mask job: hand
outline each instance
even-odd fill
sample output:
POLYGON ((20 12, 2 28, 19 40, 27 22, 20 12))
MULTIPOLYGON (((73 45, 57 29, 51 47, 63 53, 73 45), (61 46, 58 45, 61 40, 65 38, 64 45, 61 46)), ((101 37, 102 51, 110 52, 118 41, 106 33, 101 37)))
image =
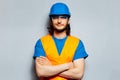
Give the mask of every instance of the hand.
POLYGON ((36 59, 37 63, 43 65, 52 65, 51 62, 45 57, 41 56, 37 58, 36 59))
POLYGON ((69 68, 70 69, 74 67, 74 66, 73 62, 69 62, 68 64, 69 68))

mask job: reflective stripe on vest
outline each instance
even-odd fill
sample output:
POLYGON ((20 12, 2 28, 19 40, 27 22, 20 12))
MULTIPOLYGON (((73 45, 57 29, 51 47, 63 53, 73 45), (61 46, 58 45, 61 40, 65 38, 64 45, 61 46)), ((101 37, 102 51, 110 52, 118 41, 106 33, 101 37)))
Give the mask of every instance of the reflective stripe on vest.
MULTIPOLYGON (((51 35, 48 35, 41 38, 42 45, 43 47, 47 58, 51 61, 52 65, 56 65, 65 63, 70 62, 73 60, 74 54, 78 45, 79 41, 79 39, 77 38, 72 36, 68 36, 65 43, 60 55, 59 56, 58 51, 54 41, 51 35)), ((44 80, 69 80, 58 76, 55 77, 47 79, 44 80)))

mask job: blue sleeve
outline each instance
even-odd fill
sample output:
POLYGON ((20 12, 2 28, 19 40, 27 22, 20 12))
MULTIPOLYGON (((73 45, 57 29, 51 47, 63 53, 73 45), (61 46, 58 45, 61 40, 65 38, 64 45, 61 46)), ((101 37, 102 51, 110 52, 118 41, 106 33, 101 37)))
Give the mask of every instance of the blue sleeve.
POLYGON ((77 48, 74 56, 73 59, 74 60, 82 58, 84 58, 84 59, 88 57, 88 54, 86 52, 82 41, 80 40, 77 48))
POLYGON ((33 58, 35 59, 36 57, 45 56, 46 56, 44 51, 40 38, 36 43, 35 47, 34 52, 33 58))

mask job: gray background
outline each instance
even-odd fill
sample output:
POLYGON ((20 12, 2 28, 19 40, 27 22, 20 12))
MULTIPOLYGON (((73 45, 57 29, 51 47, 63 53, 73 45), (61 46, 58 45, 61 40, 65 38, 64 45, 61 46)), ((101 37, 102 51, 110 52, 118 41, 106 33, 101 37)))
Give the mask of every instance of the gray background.
POLYGON ((120 53, 120 37, 118 36, 120 29, 120 1, 118 0, 0 0, 0 80, 37 80, 34 69, 34 62, 32 58, 36 41, 41 37, 47 33, 46 26, 47 26, 49 9, 53 3, 61 1, 66 3, 69 7, 72 15, 71 20, 71 30, 72 28, 71 34, 75 36, 80 38, 84 43, 87 52, 88 52, 89 56, 86 60, 86 67, 85 74, 83 80, 120 80, 120 57, 119 59, 120 53))

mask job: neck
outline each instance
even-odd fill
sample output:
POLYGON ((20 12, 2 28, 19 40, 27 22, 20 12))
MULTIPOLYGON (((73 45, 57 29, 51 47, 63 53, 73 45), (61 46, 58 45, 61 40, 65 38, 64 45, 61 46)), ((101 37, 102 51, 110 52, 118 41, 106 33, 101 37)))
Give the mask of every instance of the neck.
POLYGON ((61 39, 67 36, 66 33, 66 31, 62 32, 59 33, 54 31, 54 35, 53 33, 54 37, 55 37, 59 39, 61 39))

